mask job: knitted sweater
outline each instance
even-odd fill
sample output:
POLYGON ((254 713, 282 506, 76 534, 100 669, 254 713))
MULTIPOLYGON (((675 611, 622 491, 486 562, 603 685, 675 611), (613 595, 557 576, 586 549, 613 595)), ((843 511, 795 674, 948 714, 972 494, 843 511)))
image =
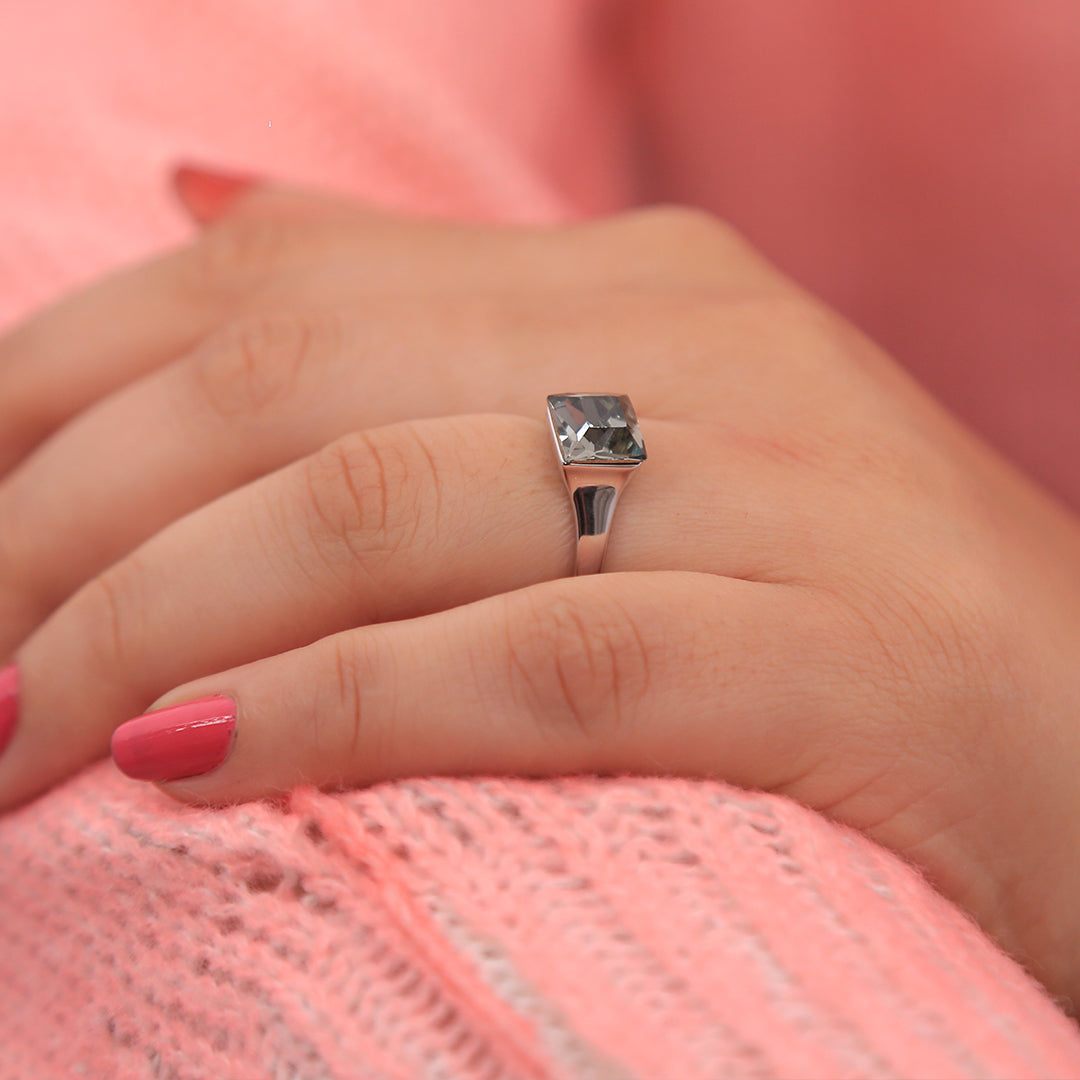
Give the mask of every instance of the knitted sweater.
POLYGON ((1024 972, 898 859, 788 800, 705 781, 620 778, 533 781, 492 778, 404 780, 341 796, 300 789, 283 804, 256 803, 218 812, 181 807, 101 763, 43 800, 5 819, 0 830, 0 1034, 2 1079, 229 1080, 718 1080, 724 1078, 1080 1077, 1080 1035, 1024 972))
MULTIPOLYGON (((780 797, 740 791, 719 782, 652 778, 406 780, 342 795, 302 789, 283 800, 212 811, 180 807, 101 761, 0 821, 0 1080, 373 1080, 537 1078, 685 1080, 751 1077, 1080 1077, 1080 1034, 1030 978, 911 868, 862 837, 780 797)), ((181 239, 185 227, 165 194, 165 164, 179 156, 326 185, 418 210, 539 222, 622 207, 646 181, 634 167, 629 46, 609 30, 631 5, 619 0, 440 0, 420 9, 402 0, 192 0, 44 0, 0 9, 0 321, 120 262, 181 239)), ((927 197, 916 207, 923 230, 907 229, 903 204, 876 199, 873 177, 911 152, 935 161, 927 112, 912 99, 909 125, 837 124, 846 99, 867 110, 887 88, 886 24, 902 6, 818 0, 780 28, 759 1, 636 4, 657 22, 643 54, 646 116, 666 154, 651 170, 655 190, 705 201, 768 240, 803 277, 912 358, 939 333, 950 336, 942 385, 979 421, 978 395, 1013 356, 1022 357, 1030 394, 1000 394, 1001 438, 1068 499, 1080 495, 1079 456, 1062 453, 1076 429, 1061 422, 1072 324, 1059 313, 1067 220, 1080 220, 1073 187, 1049 188, 1025 204, 1024 242, 1043 245, 1046 279, 984 256, 989 239, 1019 243, 995 210, 1019 182, 1015 170, 983 168, 983 219, 927 197), (828 97, 821 77, 789 89, 806 127, 757 127, 784 167, 738 133, 769 105, 760 95, 715 97, 717 73, 739 71, 741 42, 774 41, 761 66, 822 56, 868 86, 828 97), (837 183, 821 162, 862 136, 861 187, 837 183), (905 259, 873 245, 871 221, 903 232, 905 259), (1021 304, 1041 315, 1027 354, 1014 343, 1036 318, 995 325, 1021 304), (915 303, 888 305, 882 298, 907 297, 932 265, 936 288, 915 303), (978 346, 989 376, 957 383, 978 346), (971 279, 983 287, 981 305, 952 304, 971 279), (739 147, 739 169, 720 169, 716 150, 739 147), (701 62, 707 42, 727 51, 723 67, 701 62), (814 214, 787 214, 796 197, 814 214), (876 60, 842 68, 845 55, 876 60)), ((1028 0, 983 0, 975 22, 1006 45, 940 70, 998 72, 1080 36, 1075 5, 1046 2, 1025 37, 1013 25, 1028 0)), ((1062 148, 1057 175, 1073 175, 1050 107, 1077 69, 1032 60, 1031 108, 1014 123, 1062 148)), ((971 145, 976 128, 945 124, 937 141, 971 145)), ((960 109, 964 94, 942 78, 943 116, 960 109)), ((910 0, 902 11, 942 17, 942 5, 910 0)), ((935 190, 972 189, 947 169, 935 190)), ((903 192, 926 191, 914 169, 903 192)))

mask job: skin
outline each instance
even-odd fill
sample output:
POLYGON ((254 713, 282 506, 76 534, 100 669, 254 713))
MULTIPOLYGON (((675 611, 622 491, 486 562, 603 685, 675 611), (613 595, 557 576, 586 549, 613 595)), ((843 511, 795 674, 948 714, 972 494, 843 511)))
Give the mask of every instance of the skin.
POLYGON ((667 208, 550 230, 463 225, 402 218, 316 195, 261 186, 242 195, 189 246, 69 296, 0 339, 0 653, 20 663, 23 718, 0 764, 0 809, 16 807, 107 752, 113 729, 145 710, 224 693, 238 702, 237 740, 221 768, 159 787, 179 801, 220 804, 273 795, 301 782, 333 789, 418 774, 635 772, 714 777, 791 796, 908 858, 1060 996, 1078 992, 1080 825, 1074 779, 1080 759, 1080 522, 959 422, 867 339, 783 277, 723 224, 697 212, 667 208), (573 578, 574 524, 543 411, 548 392, 630 392, 650 451, 621 500, 603 575, 573 578))

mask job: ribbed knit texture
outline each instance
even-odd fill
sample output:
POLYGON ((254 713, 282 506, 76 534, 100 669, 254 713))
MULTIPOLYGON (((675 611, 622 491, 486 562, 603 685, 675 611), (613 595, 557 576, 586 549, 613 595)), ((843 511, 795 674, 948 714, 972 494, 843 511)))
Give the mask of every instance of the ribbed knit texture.
MULTIPOLYGON (((906 865, 863 838, 781 798, 678 779, 410 780, 337 796, 302 789, 285 800, 209 812, 180 807, 100 762, 0 821, 0 1080, 518 1080, 736 1080, 743 1077, 1080 1077, 1080 1035, 1033 981, 906 865)), ((180 156, 335 187, 416 210, 539 222, 621 207, 635 188, 625 120, 630 97, 606 25, 628 5, 598 0, 356 0, 41 0, 0 9, 0 319, 10 320, 75 283, 182 238, 186 229, 165 191, 166 164, 180 156)), ((765 36, 785 65, 815 53, 812 12, 842 12, 834 0, 800 6, 799 40, 751 17, 780 9, 768 4, 664 0, 655 34, 654 120, 671 134, 669 187, 761 221, 813 282, 859 281, 862 294, 840 288, 855 313, 878 314, 928 267, 966 282, 971 259, 1001 276, 981 283, 983 302, 934 315, 937 291, 888 310, 921 314, 929 333, 979 325, 984 312, 1010 311, 1004 296, 1044 312, 1058 349, 1038 356, 1075 356, 1045 280, 994 260, 924 199, 916 231, 869 181, 854 193, 814 170, 845 146, 873 178, 936 153, 903 127, 861 121, 874 100, 858 79, 903 88, 885 61, 842 67, 862 47, 835 18, 821 23, 828 69, 849 92, 828 94, 801 77, 785 99, 801 110, 796 132, 753 121, 760 94, 707 97, 708 78, 757 53, 738 44, 765 36), (912 243, 956 240, 949 261, 918 249, 906 263, 867 243, 858 207, 877 209, 912 243), (723 124, 754 136, 721 166, 723 124), (810 200, 811 213, 790 214, 788 193, 810 200), (797 193, 781 192, 763 179, 796 178, 797 193), (820 129, 847 115, 834 147, 820 129), (709 42, 730 61, 702 63, 709 42), (709 168, 697 169, 690 129, 709 168)), ((1043 22, 1017 0, 1016 17, 1066 49, 1076 6, 1042 4, 1043 22)), ((1030 133, 1076 67, 1035 66, 1050 80, 1021 124, 1030 133)), ((1047 194, 1022 207, 1054 224, 1038 242, 1069 246, 1061 205, 1047 194)), ((1036 361, 994 331, 980 356, 1034 371, 1036 361)), ((1007 0, 957 5, 991 36, 1007 0)), ((1079 490, 1075 460, 1059 452, 1074 425, 1054 444, 1062 490, 1079 490)), ((1036 449, 1052 427, 1033 413, 1013 439, 1036 449)), ((1057 390, 1037 400, 1064 407, 1071 370, 1059 365, 1057 390)), ((892 17, 902 6, 854 2, 843 10, 892 17)), ((934 137, 954 148, 974 129, 951 123, 934 137)), ((975 387, 962 349, 939 359, 975 387)), ((985 72, 999 70, 1016 36, 1006 33, 985 72)), ((1028 397, 1009 391, 999 405, 1019 416, 1028 397)), ((937 18, 945 7, 912 1, 901 8, 937 18)), ((931 114, 897 89, 903 116, 931 114)), ((987 212, 980 236, 998 235, 1001 217, 987 212)), ((915 35, 922 60, 931 22, 915 35)), ((993 173, 1007 195, 1016 176, 993 173)), ((1051 260, 1050 283, 1069 280, 1051 260)))
POLYGON ((285 807, 260 803, 217 812, 183 809, 99 764, 54 796, 9 818, 0 832, 0 967, 2 1080, 79 1076, 181 1080, 494 1079, 713 1080, 722 1077, 1080 1077, 1080 1037, 1027 976, 900 861, 789 801, 706 782, 649 779, 417 780, 334 796, 299 789, 285 807))

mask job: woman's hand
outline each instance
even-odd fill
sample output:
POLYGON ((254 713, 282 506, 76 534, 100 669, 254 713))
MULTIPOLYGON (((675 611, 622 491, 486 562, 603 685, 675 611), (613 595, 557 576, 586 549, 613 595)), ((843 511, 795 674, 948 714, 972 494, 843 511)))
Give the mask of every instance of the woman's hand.
MULTIPOLYGON (((68 298, 0 341, 0 604, 0 655, 18 652, 19 718, 0 764, 0 806, 13 807, 113 747, 118 764, 182 800, 217 803, 271 794, 299 783, 352 786, 417 773, 650 772, 714 777, 790 795, 909 857, 1061 993, 1080 969, 1075 891, 1080 865, 1080 811, 1074 783, 1080 759, 1080 534, 1076 520, 953 419, 872 344, 781 277, 724 226, 696 212, 663 208, 570 228, 512 229, 413 220, 265 186, 247 191, 189 247, 68 298), (603 575, 572 578, 575 526, 544 415, 549 392, 630 393, 651 455, 621 499, 603 575), (122 725, 136 713, 184 704, 184 708, 122 725)), ((187 177, 189 205, 198 203, 200 179, 187 177)))

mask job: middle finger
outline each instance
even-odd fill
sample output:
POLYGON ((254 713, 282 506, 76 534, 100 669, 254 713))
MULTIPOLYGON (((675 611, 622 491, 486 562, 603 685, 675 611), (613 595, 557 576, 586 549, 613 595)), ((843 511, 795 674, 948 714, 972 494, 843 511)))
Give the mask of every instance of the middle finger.
POLYGON ((642 320, 627 328, 626 318, 597 320, 595 299, 578 317, 566 302, 558 323, 534 305, 433 299, 354 306, 346 318, 334 311, 255 317, 236 323, 187 356, 111 396, 66 426, 0 486, 0 658, 11 650, 78 587, 172 521, 223 494, 310 453, 346 432, 411 419, 485 410, 537 415, 547 394, 582 382, 619 389, 632 382, 635 396, 651 415, 677 415, 674 379, 667 364, 635 364, 642 320))

